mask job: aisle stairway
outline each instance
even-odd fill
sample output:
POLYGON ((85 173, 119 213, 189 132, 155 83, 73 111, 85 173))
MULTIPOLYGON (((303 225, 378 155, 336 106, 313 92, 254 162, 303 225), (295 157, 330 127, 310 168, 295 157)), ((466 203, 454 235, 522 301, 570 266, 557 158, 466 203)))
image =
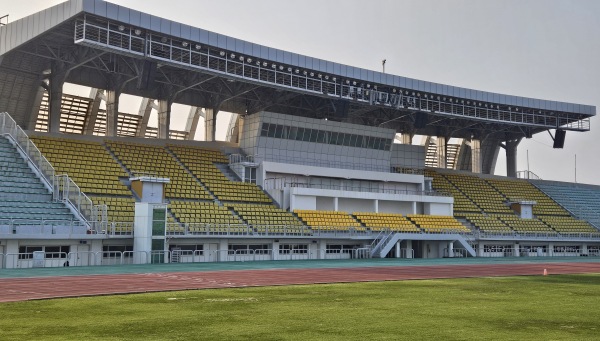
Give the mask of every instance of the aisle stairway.
POLYGON ((0 142, 0 196, 0 233, 6 233, 33 232, 34 227, 41 229, 45 226, 62 226, 81 225, 77 219, 63 203, 53 201, 52 195, 28 165, 8 139, 1 137, 0 142))

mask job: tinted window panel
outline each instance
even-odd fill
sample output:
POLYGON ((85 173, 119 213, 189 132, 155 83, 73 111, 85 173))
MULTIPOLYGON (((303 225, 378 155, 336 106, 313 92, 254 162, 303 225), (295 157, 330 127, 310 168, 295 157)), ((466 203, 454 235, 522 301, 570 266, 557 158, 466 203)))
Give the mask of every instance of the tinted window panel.
POLYGON ((311 129, 310 143, 311 142, 317 142, 318 132, 317 130, 311 129))
POLYGON ((274 138, 282 138, 283 128, 284 127, 280 125, 276 125, 275 134, 274 138))
POLYGON ((297 135, 298 128, 296 127, 290 127, 288 138, 288 139, 293 140, 295 140, 297 135))
POLYGON ((269 127, 268 133, 268 137, 275 137, 275 135, 276 125, 272 124, 270 124, 269 127))
POLYGON ((268 134, 269 124, 267 123, 263 123, 262 126, 261 132, 261 136, 265 137, 269 135, 268 134))

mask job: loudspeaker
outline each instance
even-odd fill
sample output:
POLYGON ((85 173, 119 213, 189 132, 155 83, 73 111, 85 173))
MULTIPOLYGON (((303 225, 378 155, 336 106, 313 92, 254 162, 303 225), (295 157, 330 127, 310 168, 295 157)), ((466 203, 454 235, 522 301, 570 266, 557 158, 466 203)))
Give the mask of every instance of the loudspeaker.
POLYGON ((414 127, 418 129, 424 128, 427 126, 428 122, 428 117, 426 113, 418 112, 415 114, 415 118, 414 127))
POLYGON ((561 149, 564 147, 564 143, 566 135, 566 131, 559 129, 557 129, 555 133, 553 148, 557 149, 561 149))
POLYGON ((149 88, 149 87, 154 81, 157 69, 156 63, 148 60, 144 61, 142 70, 140 76, 138 77, 137 88, 140 90, 145 90, 149 88))

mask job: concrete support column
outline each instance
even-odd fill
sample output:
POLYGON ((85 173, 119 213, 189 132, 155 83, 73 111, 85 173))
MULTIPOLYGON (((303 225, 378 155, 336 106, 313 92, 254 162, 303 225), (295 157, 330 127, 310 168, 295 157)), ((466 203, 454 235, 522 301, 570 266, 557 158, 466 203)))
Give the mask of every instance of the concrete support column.
POLYGON ((326 240, 319 240, 318 245, 318 259, 325 259, 326 255, 326 250, 327 244, 326 240))
POLYGON ((406 240, 406 258, 413 258, 412 248, 412 240, 406 240))
POLYGON ((583 244, 581 247, 580 252, 581 255, 586 255, 587 257, 588 253, 588 246, 587 244, 583 244))
POLYGON ((228 243, 227 239, 223 239, 219 240, 218 254, 217 259, 219 261, 227 261, 229 260, 228 251, 228 243))
POLYGON ((482 171, 481 145, 481 141, 478 139, 471 139, 471 158, 472 172, 475 173, 481 173, 482 171))
POLYGON ((142 102, 140 105, 139 114, 142 118, 137 128, 136 137, 144 138, 145 137, 150 115, 152 110, 155 106, 153 99, 143 98, 142 102))
POLYGON ((19 240, 15 239, 9 239, 5 241, 4 252, 5 254, 5 268, 17 268, 18 266, 18 258, 17 254, 19 253, 19 240), (11 256, 6 256, 6 255, 13 255, 11 256))
POLYGON ((334 211, 338 211, 339 209, 339 199, 338 197, 334 197, 334 211))
POLYGON ((27 125, 27 129, 33 131, 36 126, 38 117, 40 112, 41 104, 43 97, 46 92, 46 88, 49 87, 44 88, 43 86, 39 86, 36 93, 34 97, 33 97, 30 117, 27 125))
POLYGON ((245 116, 241 115, 238 115, 237 130, 238 132, 237 141, 239 144, 242 138, 245 116))
POLYGON ((554 245, 553 243, 549 243, 547 247, 547 256, 552 257, 554 256, 554 245))
POLYGON ((520 141, 521 140, 511 140, 506 142, 506 153, 507 173, 507 177, 517 177, 517 147, 520 141))
POLYGON ((278 240, 277 240, 273 242, 272 247, 272 260, 279 260, 279 246, 280 244, 278 240))
POLYGON ((447 254, 449 258, 453 258, 454 256, 453 246, 454 247, 453 241, 449 241, 447 245, 447 254))
POLYGON ((190 110, 187 121, 185 129, 188 133, 187 140, 194 140, 197 130, 198 123, 202 112, 202 108, 196 107, 191 107, 190 110))
POLYGON ((158 109, 158 139, 169 139, 171 113, 171 109, 172 101, 168 100, 159 100, 158 109))
POLYGON ((442 136, 438 136, 437 139, 437 167, 440 168, 446 168, 447 166, 447 159, 446 155, 447 147, 447 143, 446 138, 442 136))
POLYGON ((395 244, 395 258, 401 258, 401 250, 400 241, 395 244))
POLYGON ((412 136, 413 135, 409 134, 402 133, 400 137, 401 137, 401 144, 411 145, 412 143, 412 136))
POLYGON ((483 242, 479 242, 477 246, 477 257, 483 257, 484 255, 484 244, 483 242))
POLYGON ((208 141, 215 141, 216 133, 216 126, 218 110, 216 109, 209 108, 205 108, 205 140, 208 141))
POLYGON ((374 211, 375 213, 379 213, 379 201, 380 200, 376 199, 374 201, 374 211))
POLYGON ((513 246, 513 256, 516 257, 520 257, 520 247, 519 243, 515 243, 513 246))
POLYGON ((118 117, 119 103, 120 91, 116 90, 107 90, 106 93, 106 136, 118 136, 118 117))
POLYGON ((49 108, 48 127, 48 131, 52 133, 60 133, 60 122, 62 101, 64 80, 65 80, 65 74, 59 70, 53 68, 49 80, 49 87, 50 91, 49 96, 49 108))
POLYGON ((92 88, 89 97, 93 100, 89 108, 87 117, 84 126, 84 135, 93 135, 94 129, 96 124, 98 111, 101 103, 104 97, 104 90, 100 89, 92 88))

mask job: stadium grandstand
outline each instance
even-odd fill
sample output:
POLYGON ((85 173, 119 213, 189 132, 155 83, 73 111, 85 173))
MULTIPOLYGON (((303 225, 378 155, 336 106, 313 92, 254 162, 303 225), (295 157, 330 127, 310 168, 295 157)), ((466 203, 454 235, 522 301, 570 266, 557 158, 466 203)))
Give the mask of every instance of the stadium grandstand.
POLYGON ((357 68, 239 40, 99 0, 71 0, 0 27, 0 177, 0 265, 4 268, 257 260, 383 258, 600 256, 600 187, 518 177, 516 155, 520 140, 551 131, 556 148, 561 148, 567 132, 589 132, 595 106, 518 97, 434 83, 357 68), (184 130, 171 130, 171 109, 174 104, 189 106, 189 116, 184 130), (231 113, 226 142, 215 140, 218 113, 231 113), (120 95, 138 96, 141 106, 137 113, 119 112, 120 95), (499 152, 506 153, 507 177, 493 175, 499 152), (65 84, 90 88, 87 98, 65 92, 65 84), (203 141, 194 140, 201 120, 205 121, 203 141), (157 127, 148 126, 152 114, 158 117, 157 127))

